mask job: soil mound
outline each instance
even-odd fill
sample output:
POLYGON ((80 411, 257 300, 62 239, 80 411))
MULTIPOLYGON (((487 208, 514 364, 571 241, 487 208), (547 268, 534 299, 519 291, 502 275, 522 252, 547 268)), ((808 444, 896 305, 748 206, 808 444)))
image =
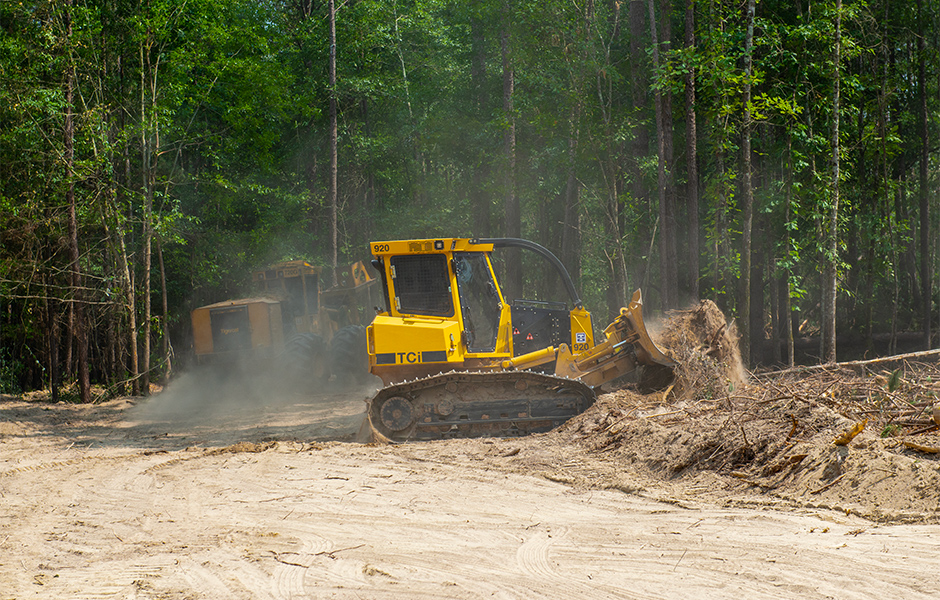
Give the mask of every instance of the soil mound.
POLYGON ((738 335, 733 323, 729 323, 719 308, 710 300, 703 300, 694 308, 670 313, 658 344, 666 348, 673 358, 679 362, 672 397, 679 400, 686 400, 696 397, 713 397, 721 395, 729 389, 739 387, 746 381, 746 371, 743 365, 738 342, 738 335))
POLYGON ((940 436, 933 414, 940 388, 939 352, 916 355, 917 360, 872 361, 748 375, 741 360, 735 328, 710 300, 670 314, 657 344, 680 363, 672 386, 646 394, 631 386, 600 396, 595 405, 557 431, 572 443, 660 484, 681 482, 681 488, 728 502, 783 502, 801 506, 839 509, 879 521, 940 520, 940 436))

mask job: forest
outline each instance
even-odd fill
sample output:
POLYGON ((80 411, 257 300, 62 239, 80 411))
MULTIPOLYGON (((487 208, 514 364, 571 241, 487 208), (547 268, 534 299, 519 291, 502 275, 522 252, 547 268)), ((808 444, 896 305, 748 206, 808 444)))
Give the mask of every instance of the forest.
MULTIPOLYGON (((0 386, 4 394, 71 385, 76 399, 89 401, 92 384, 114 394, 141 393, 187 364, 192 308, 246 294, 252 270, 297 257, 325 267, 368 258, 370 240, 447 237, 521 237, 545 245, 565 263, 600 327, 641 287, 650 316, 711 298, 737 324, 744 361, 753 368, 827 362, 936 347, 940 322, 937 178, 940 95, 940 6, 932 0, 540 0, 5 0, 0 5, 0 386)), ((507 262, 503 267, 510 289, 553 287, 543 270, 507 262)))

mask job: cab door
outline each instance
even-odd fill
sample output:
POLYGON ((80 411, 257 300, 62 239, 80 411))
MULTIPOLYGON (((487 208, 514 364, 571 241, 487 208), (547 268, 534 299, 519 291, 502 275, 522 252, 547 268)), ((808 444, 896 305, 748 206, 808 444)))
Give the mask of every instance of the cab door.
POLYGON ((502 307, 502 301, 487 260, 486 254, 477 252, 469 253, 454 253, 453 266, 457 283, 461 314, 464 326, 464 335, 468 351, 472 353, 490 353, 495 351, 502 307))

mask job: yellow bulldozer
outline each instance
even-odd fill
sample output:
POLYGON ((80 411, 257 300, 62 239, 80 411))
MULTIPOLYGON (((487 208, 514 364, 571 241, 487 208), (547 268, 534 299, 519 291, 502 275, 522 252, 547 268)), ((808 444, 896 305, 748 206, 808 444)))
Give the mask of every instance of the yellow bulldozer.
POLYGON ((332 273, 329 267, 314 266, 303 259, 274 264, 251 274, 257 294, 251 297, 220 302, 194 309, 191 314, 194 352, 197 364, 248 365, 269 371, 272 365, 286 368, 289 375, 314 383, 324 382, 331 377, 343 379, 369 373, 365 347, 365 327, 374 315, 376 280, 361 261, 340 268, 337 273, 337 285, 332 285, 332 273))
POLYGON ((463 437, 516 436, 550 430, 594 404, 597 387, 636 371, 648 385, 667 386, 677 364, 652 342, 643 320, 641 291, 636 290, 630 303, 603 332, 603 340, 596 344, 591 316, 585 309, 566 268, 549 250, 533 242, 512 238, 444 238, 371 242, 372 264, 380 274, 385 305, 366 329, 370 371, 385 384, 368 403, 361 439, 402 441, 463 437), (496 277, 490 253, 506 247, 530 251, 553 265, 568 294, 566 303, 505 298, 496 277))

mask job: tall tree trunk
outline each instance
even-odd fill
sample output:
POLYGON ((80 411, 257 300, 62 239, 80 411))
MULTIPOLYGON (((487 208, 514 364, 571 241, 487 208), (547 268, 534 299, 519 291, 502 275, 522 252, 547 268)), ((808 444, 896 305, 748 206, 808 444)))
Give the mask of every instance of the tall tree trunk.
POLYGON ((920 263, 923 333, 923 349, 931 349, 931 311, 932 297, 930 249, 930 219, 928 182, 929 142, 927 108, 926 70, 925 66, 926 56, 926 43, 924 31, 924 17, 922 9, 923 0, 917 0, 917 33, 918 103, 920 137, 919 180, 920 254, 920 263))
POLYGON ((571 273, 576 285, 580 290, 580 278, 581 274, 580 261, 581 232, 580 227, 580 183, 577 178, 575 168, 576 154, 579 132, 578 121, 580 117, 580 103, 572 111, 569 128, 567 176, 564 194, 564 212, 562 222, 561 247, 561 259, 571 273))
POLYGON ((150 396, 151 307, 151 276, 153 225, 153 203, 156 180, 156 158, 159 154, 160 145, 158 123, 156 116, 157 75, 159 68, 159 59, 153 64, 152 55, 154 42, 152 32, 148 31, 145 40, 141 44, 141 142, 142 164, 141 172, 143 197, 144 201, 142 219, 142 292, 144 304, 142 317, 140 362, 141 384, 141 391, 144 396, 150 396))
MULTIPOLYGON (((878 97, 878 114, 877 127, 879 143, 877 181, 874 186, 877 191, 876 213, 877 218, 876 224, 878 237, 886 236, 891 240, 892 262, 891 272, 895 284, 897 270, 895 249, 891 192, 888 151, 889 107, 890 81, 892 77, 893 54, 886 45, 882 45, 882 64, 881 85, 878 97), (877 213, 883 210, 883 215, 877 213)), ((873 301, 870 301, 867 323, 868 349, 874 349, 874 321, 875 309, 873 301)), ((874 260, 870 260, 868 264, 870 265, 866 296, 873 300, 874 289, 877 270, 874 260)), ((889 6, 887 1, 884 6, 884 16, 882 20, 884 24, 883 34, 887 40, 889 24, 889 6)), ((878 250, 874 238, 869 244, 869 258, 873 259, 878 250)))
MULTIPOLYGON (((473 92, 474 119, 482 126, 489 111, 490 102, 486 82, 486 49, 483 23, 475 12, 470 19, 471 41, 471 85, 473 92)), ((489 162, 485 152, 480 152, 478 164, 474 165, 471 177, 471 188, 469 192, 473 214, 472 231, 476 236, 487 237, 493 236, 490 192, 487 188, 490 172, 489 162)))
MULTIPOLYGON (((514 72, 512 63, 510 34, 511 26, 510 4, 508 0, 503 3, 502 16, 501 46, 503 81, 503 110, 506 123, 504 133, 504 158, 505 162, 504 185, 505 226, 506 236, 512 238, 521 237, 521 212, 519 200, 515 190, 516 174, 516 147, 515 120, 513 103, 514 87, 514 72)), ((521 253, 516 249, 509 249, 506 262, 508 289, 510 299, 520 297, 523 289, 523 279, 521 253)))
MULTIPOLYGON (((308 233, 314 236, 320 236, 325 207, 320 202, 319 166, 318 157, 320 128, 313 118, 302 128, 303 133, 301 137, 305 140, 301 169, 307 195, 305 228, 308 233)), ((303 24, 296 29, 291 41, 301 55, 309 57, 302 60, 304 78, 307 82, 315 78, 313 61, 310 57, 315 53, 308 47, 314 42, 302 33, 312 27, 311 21, 320 17, 314 14, 314 2, 310 0, 302 0, 290 4, 293 11, 288 17, 303 24)), ((314 112, 319 112, 320 108, 315 102, 315 94, 308 94, 312 104, 307 108, 314 112)))
POLYGON ((168 312, 168 299, 166 275, 164 264, 164 259, 162 249, 162 240, 160 235, 156 235, 156 240, 159 272, 160 270, 162 311, 161 320, 161 354, 163 358, 163 365, 161 381, 163 385, 167 384, 172 374, 172 348, 169 329, 168 312))
MULTIPOLYGON (((644 41, 646 26, 646 13, 648 9, 641 0, 630 0, 628 13, 629 31, 631 96, 633 112, 637 117, 630 133, 632 138, 626 170, 631 184, 630 192, 633 201, 637 207, 647 207, 650 213, 650 220, 653 220, 650 192, 644 178, 642 165, 649 152, 648 125, 642 121, 646 118, 648 107, 648 75, 646 47, 644 41)), ((642 281, 645 289, 652 267, 652 256, 647 254, 642 281)), ((651 237, 637 241, 640 248, 651 247, 652 235, 659 227, 650 228, 651 237)))
POLYGON ((791 286, 790 277, 791 273, 790 262, 790 256, 792 244, 790 222, 792 216, 794 175, 792 141, 792 133, 789 128, 786 133, 787 147, 787 183, 786 188, 785 225, 786 230, 784 251, 787 267, 784 273, 786 284, 784 292, 784 304, 783 308, 785 319, 786 339, 788 351, 787 363, 789 367, 795 367, 794 330, 794 322, 791 299, 791 286))
POLYGON ((128 349, 130 356, 128 362, 129 376, 132 386, 132 395, 140 395, 140 384, 138 376, 138 364, 136 306, 136 300, 132 272, 126 249, 125 235, 120 222, 120 210, 115 206, 109 215, 110 204, 106 204, 102 212, 102 222, 104 226, 106 235, 113 240, 112 245, 114 257, 118 266, 118 272, 124 297, 123 308, 128 320, 128 349), (113 229, 109 223, 114 219, 113 229))
MULTIPOLYGON (((373 167, 369 164, 366 183, 366 189, 363 202, 363 215, 364 223, 361 224, 361 239, 373 239, 373 215, 376 208, 378 208, 379 199, 376 192, 375 171, 373 167)), ((361 99, 361 110, 363 118, 363 123, 364 133, 367 139, 372 139, 372 127, 370 109, 368 98, 361 99)))
MULTIPOLYGON (((678 304, 674 294, 677 288, 675 252, 675 220, 674 211, 670 205, 667 193, 667 171, 665 148, 665 117, 663 113, 662 94, 658 87, 654 92, 654 102, 656 123, 658 167, 657 171, 659 210, 659 219, 661 228, 660 241, 660 268, 661 309, 666 310, 673 308, 678 304)), ((659 69, 658 27, 655 14, 655 0, 648 0, 653 65, 653 72, 657 73, 659 69)))
MULTIPOLYGON (((90 374, 89 376, 87 331, 84 315, 84 306, 83 279, 81 269, 78 236, 77 211, 74 178, 74 103, 75 73, 73 59, 70 54, 66 61, 65 85, 64 148, 64 155, 67 183, 65 200, 68 207, 69 271, 70 285, 72 289, 73 320, 71 333, 75 340, 78 366, 77 372, 81 403, 91 402, 90 374)), ((71 12, 73 4, 71 0, 67 0, 63 12, 67 47, 71 48, 72 26, 71 12)))
POLYGON ((826 244, 827 254, 824 271, 823 322, 823 350, 822 357, 825 362, 832 363, 836 361, 836 307, 838 248, 838 234, 840 158, 840 134, 839 130, 841 67, 841 38, 842 4, 841 0, 836 0, 835 37, 833 52, 833 92, 832 163, 831 198, 826 223, 826 244))
POLYGON ((59 357, 59 341, 60 331, 53 300, 51 298, 46 300, 47 320, 47 327, 49 334, 49 361, 51 400, 54 403, 59 401, 60 372, 59 357))
MULTIPOLYGON (((128 255, 126 233, 121 223, 122 213, 121 207, 126 206, 131 214, 130 202, 124 202, 126 190, 130 188, 131 176, 131 148, 128 139, 121 142, 121 153, 115 158, 114 171, 118 177, 112 194, 115 237, 117 244, 115 251, 120 271, 127 321, 127 328, 124 344, 126 348, 126 354, 122 354, 122 360, 126 359, 127 374, 130 380, 132 396, 140 396, 138 337, 135 273, 128 255)), ((118 55, 119 95, 123 98, 125 94, 125 62, 118 55)), ((125 131, 127 127, 128 110, 117 110, 118 131, 125 131)), ((128 230, 133 236, 133 227, 128 230)), ((109 208, 106 203, 105 212, 109 208)))
MULTIPOLYGON (((901 187, 894 190, 894 202, 895 206, 893 218, 889 217, 890 244, 892 251, 892 264, 896 267, 892 268, 893 282, 893 300, 891 304, 891 328, 888 353, 892 355, 896 354, 898 327, 898 308, 900 296, 901 284, 899 276, 902 272, 900 267, 901 261, 898 250, 903 244, 897 225, 902 218, 899 209, 901 202, 901 187)), ((892 211, 889 206, 889 213, 892 211)))
POLYGON ((401 67, 402 79, 405 95, 405 100, 412 132, 413 156, 415 169, 416 183, 414 187, 414 201, 420 206, 425 205, 425 196, 424 161, 418 124, 414 116, 410 94, 410 88, 403 48, 404 43, 398 25, 397 3, 393 3, 394 28, 397 42, 397 54, 401 67))
MULTIPOLYGON (((66 380, 71 381, 75 376, 76 371, 73 351, 75 346, 74 341, 75 336, 73 335, 75 318, 75 302, 68 302, 66 312, 66 330, 65 341, 66 345, 64 363, 64 375, 66 380)), ((72 285, 72 277, 70 272, 67 280, 68 286, 72 285)))
POLYGON ((610 268, 610 278, 607 285, 607 321, 613 320, 619 312, 621 306, 625 306, 625 278, 621 269, 623 262, 623 246, 621 238, 620 213, 620 201, 616 181, 616 172, 611 169, 610 177, 612 181, 608 185, 608 192, 604 229, 606 241, 605 251, 610 268))
POLYGON ((336 95, 336 36, 335 9, 334 0, 328 0, 329 38, 329 103, 330 125, 330 148, 329 187, 330 215, 332 282, 334 288, 338 283, 338 277, 337 273, 338 265, 338 181, 337 177, 338 167, 338 148, 337 102, 336 95))
POLYGON ((751 268, 752 258, 753 192, 751 150, 751 131, 752 127, 751 98, 752 61, 755 0, 748 0, 747 5, 745 48, 745 71, 743 97, 742 155, 743 159, 742 187, 743 197, 742 248, 741 267, 742 285, 741 322, 743 330, 741 338, 741 347, 742 359, 745 365, 751 365, 751 348, 753 337, 751 318, 751 268))
MULTIPOLYGON (((146 76, 149 70, 142 66, 140 74, 140 118, 141 122, 140 135, 141 165, 141 185, 144 197, 144 206, 142 240, 143 248, 142 266, 144 307, 141 330, 140 377, 141 391, 145 397, 150 395, 150 242, 151 238, 150 221, 153 208, 153 187, 150 181, 151 167, 149 123, 147 123, 146 76)), ((141 44, 141 63, 146 65, 145 60, 144 44, 141 44)))
MULTIPOLYGON (((678 239, 676 212, 676 195, 674 153, 674 126, 672 114, 672 92, 668 86, 661 92, 661 125, 663 133, 663 150, 665 173, 666 222, 662 231, 666 249, 666 258, 669 268, 666 283, 669 287, 669 296, 672 300, 671 304, 674 308, 679 306, 678 239)), ((669 53, 671 49, 672 34, 671 19, 672 13, 670 0, 660 0, 660 15, 658 27, 661 32, 659 40, 664 52, 669 53)))
MULTIPOLYGON (((699 188, 697 162, 697 135, 695 85, 695 74, 693 66, 689 64, 685 78, 686 132, 687 188, 686 206, 687 210, 686 233, 688 269, 686 288, 692 302, 698 302, 699 296, 699 188)), ((685 25, 685 48, 687 53, 691 53, 695 46, 695 0, 686 0, 685 25)))

